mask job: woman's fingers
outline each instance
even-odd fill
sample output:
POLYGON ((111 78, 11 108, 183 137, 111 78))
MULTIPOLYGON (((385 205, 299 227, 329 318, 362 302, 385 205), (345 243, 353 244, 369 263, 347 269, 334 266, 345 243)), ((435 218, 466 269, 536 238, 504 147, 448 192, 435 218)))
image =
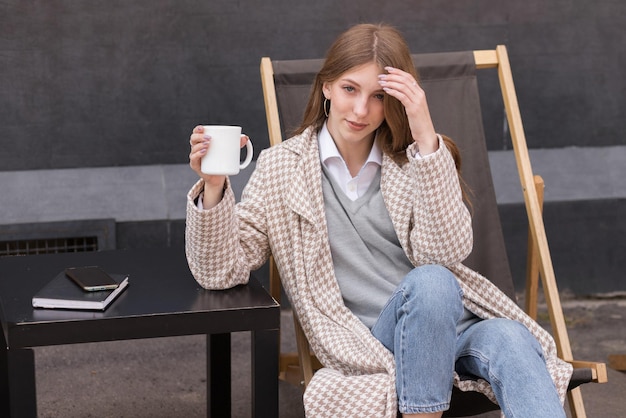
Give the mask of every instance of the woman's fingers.
POLYGON ((193 130, 189 142, 191 147, 189 157, 190 163, 190 167, 196 172, 200 173, 201 162, 201 158, 205 155, 208 149, 210 140, 210 136, 204 134, 204 130, 203 126, 196 126, 193 130))
POLYGON ((391 96, 397 99, 403 104, 407 116, 413 139, 425 147, 419 147, 431 150, 434 146, 433 141, 436 141, 436 136, 433 124, 430 116, 425 93, 411 74, 393 67, 386 67, 387 74, 383 74, 379 75, 379 82, 385 92, 391 96))

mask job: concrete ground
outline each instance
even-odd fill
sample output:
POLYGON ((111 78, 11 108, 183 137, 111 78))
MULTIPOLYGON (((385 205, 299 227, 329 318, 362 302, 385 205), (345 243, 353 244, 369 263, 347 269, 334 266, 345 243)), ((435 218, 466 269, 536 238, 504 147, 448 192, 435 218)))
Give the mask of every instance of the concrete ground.
MULTIPOLYGON (((182 337, 36 348, 38 415, 43 418, 128 417, 180 417, 189 418, 206 416, 205 339, 201 336, 182 337)), ((563 306, 575 359, 608 362, 608 354, 618 353, 626 354, 626 298, 579 299, 563 297, 563 306)), ((626 417, 626 374, 608 368, 608 384, 586 384, 582 391, 588 417, 626 417)), ((249 356, 249 337, 247 333, 233 334, 233 417, 250 417, 249 356)), ((299 388, 280 382, 280 418, 294 418, 304 416, 299 388)), ((290 324, 289 311, 285 311, 282 318, 285 329, 290 324)), ((547 319, 546 311, 540 310, 540 322, 545 323, 547 319)), ((284 345, 289 346, 292 342, 284 341, 284 345)))

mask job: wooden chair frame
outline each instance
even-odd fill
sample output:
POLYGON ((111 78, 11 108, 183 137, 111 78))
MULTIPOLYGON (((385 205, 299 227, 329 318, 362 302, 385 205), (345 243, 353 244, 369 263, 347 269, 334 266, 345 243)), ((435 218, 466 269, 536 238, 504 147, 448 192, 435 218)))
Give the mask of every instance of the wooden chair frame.
MULTIPOLYGON (((473 52, 477 69, 497 69, 501 90, 510 131, 529 224, 529 231, 525 304, 526 311, 531 317, 536 318, 538 285, 540 276, 549 314, 552 331, 560 358, 570 363, 576 368, 588 368, 592 370, 592 381, 599 383, 607 382, 606 364, 601 363, 574 360, 566 326, 542 217, 544 183, 541 177, 533 174, 506 47, 500 44, 495 50, 478 50, 473 52)), ((315 369, 322 367, 311 352, 307 340, 294 314, 295 331, 298 353, 282 353, 280 360, 280 378, 305 387, 312 377, 315 369)), ((261 73, 269 137, 271 146, 282 142, 282 136, 271 59, 265 56, 261 61, 261 73)), ((582 418, 586 416, 580 388, 574 388, 568 392, 568 400, 571 412, 575 418, 582 418)), ((279 275, 273 260, 270 260, 270 293, 280 301, 281 288, 279 275)))

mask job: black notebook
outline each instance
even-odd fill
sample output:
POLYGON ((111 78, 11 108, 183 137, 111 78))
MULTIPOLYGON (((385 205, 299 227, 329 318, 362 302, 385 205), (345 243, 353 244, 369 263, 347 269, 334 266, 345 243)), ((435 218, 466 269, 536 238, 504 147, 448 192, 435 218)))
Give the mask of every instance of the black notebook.
POLYGON ((77 309, 80 310, 104 310, 128 285, 128 275, 120 274, 110 274, 120 285, 113 290, 95 291, 85 291, 76 284, 62 271, 36 294, 32 299, 32 307, 39 308, 77 309))

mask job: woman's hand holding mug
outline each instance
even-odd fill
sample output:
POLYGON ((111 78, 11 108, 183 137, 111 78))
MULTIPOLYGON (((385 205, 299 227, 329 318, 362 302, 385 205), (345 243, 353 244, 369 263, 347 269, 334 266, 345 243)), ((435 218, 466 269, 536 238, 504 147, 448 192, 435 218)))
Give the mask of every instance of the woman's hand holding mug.
POLYGON ((190 138, 191 151, 189 156, 190 166, 205 182, 203 205, 205 209, 215 206, 222 198, 226 176, 238 174, 240 170, 246 168, 252 160, 253 154, 253 147, 249 138, 241 133, 241 127, 237 126, 205 125, 200 125, 195 127, 190 138), (244 162, 240 162, 240 148, 247 147, 247 154, 244 162))

